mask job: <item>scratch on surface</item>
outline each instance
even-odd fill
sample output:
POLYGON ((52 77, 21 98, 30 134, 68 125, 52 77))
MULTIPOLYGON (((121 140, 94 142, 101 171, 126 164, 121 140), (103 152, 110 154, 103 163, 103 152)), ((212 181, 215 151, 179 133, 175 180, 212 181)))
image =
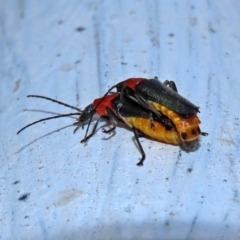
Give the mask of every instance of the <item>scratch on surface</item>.
POLYGON ((66 65, 61 65, 59 68, 59 70, 63 72, 67 72, 71 71, 73 67, 71 65, 65 64, 66 65))
POLYGON ((59 198, 57 203, 59 206, 63 206, 68 204, 69 203, 73 201, 77 198, 81 196, 83 193, 82 191, 73 189, 71 189, 69 190, 60 191, 59 194, 59 198))
POLYGON ((218 138, 218 141, 222 143, 222 144, 226 146, 230 146, 235 145, 235 144, 234 140, 229 137, 230 138, 224 137, 220 137, 222 138, 218 138))
POLYGON ((60 131, 64 129, 72 126, 72 124, 70 125, 68 125, 64 127, 58 129, 50 132, 51 133, 48 133, 42 136, 37 138, 29 143, 28 143, 15 152, 14 155, 19 153, 23 151, 25 149, 31 145, 44 138, 52 134, 60 131))
POLYGON ((13 92, 15 92, 19 89, 21 81, 20 77, 19 79, 16 80, 15 83, 14 87, 13 92))
POLYGON ((194 218, 191 225, 188 235, 186 239, 191 239, 190 235, 193 233, 193 230, 195 226, 198 216, 198 213, 194 218))
POLYGON ((20 14, 19 15, 20 19, 24 19, 25 15, 25 10, 24 12, 25 8, 25 0, 20 0, 19 3, 19 8, 20 14))

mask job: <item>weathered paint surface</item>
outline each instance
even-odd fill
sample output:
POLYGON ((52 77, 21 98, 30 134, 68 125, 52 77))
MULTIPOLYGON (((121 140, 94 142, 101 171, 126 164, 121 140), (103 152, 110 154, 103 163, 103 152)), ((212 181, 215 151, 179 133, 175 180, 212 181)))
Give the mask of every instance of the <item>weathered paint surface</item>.
POLYGON ((240 110, 239 64, 240 34, 239 28, 240 16, 240 2, 236 0, 213 1, 207 0, 178 2, 173 0, 143 1, 78 0, 40 1, 1 1, 0 16, 0 108, 1 119, 0 130, 0 239, 80 239, 124 239, 240 239, 240 135, 239 128, 240 110), (200 107, 201 130, 210 134, 201 138, 201 146, 196 152, 186 153, 176 147, 141 138, 147 157, 144 167, 140 168, 135 165, 139 153, 132 139, 132 133, 123 128, 118 128, 116 134, 111 138, 100 131, 85 145, 79 143, 85 132, 81 129, 72 135, 73 127, 63 128, 75 122, 72 118, 54 120, 28 128, 17 137, 16 132, 27 123, 57 113, 67 113, 68 108, 40 99, 25 98, 29 94, 38 94, 55 98, 82 108, 103 94, 113 84, 131 77, 154 78, 174 80, 180 93, 200 107))

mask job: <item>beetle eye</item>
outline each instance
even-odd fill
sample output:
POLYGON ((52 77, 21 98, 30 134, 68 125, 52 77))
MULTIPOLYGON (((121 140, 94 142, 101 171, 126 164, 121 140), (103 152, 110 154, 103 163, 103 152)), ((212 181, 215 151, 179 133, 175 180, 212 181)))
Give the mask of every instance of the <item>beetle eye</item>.
POLYGON ((181 135, 182 139, 186 140, 187 138, 187 133, 186 132, 182 132, 181 135))

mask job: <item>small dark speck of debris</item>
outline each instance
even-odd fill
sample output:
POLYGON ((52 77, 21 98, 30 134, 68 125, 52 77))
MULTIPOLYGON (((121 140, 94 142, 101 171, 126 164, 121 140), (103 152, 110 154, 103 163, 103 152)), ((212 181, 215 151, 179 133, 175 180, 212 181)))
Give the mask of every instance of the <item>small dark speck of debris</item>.
POLYGON ((121 62, 122 65, 127 65, 127 63, 125 62, 121 62))
POLYGON ((85 28, 83 27, 78 27, 75 29, 77 32, 81 32, 85 30, 85 28))
POLYGON ((15 185, 17 184, 21 181, 18 180, 12 183, 15 185))
POLYGON ((193 169, 192 168, 188 168, 187 170, 190 174, 191 173, 193 169))
POLYGON ((31 193, 26 193, 24 194, 17 199, 20 201, 26 201, 30 194, 31 193))
POLYGON ((167 220, 166 222, 165 220, 165 226, 169 226, 170 224, 171 223, 167 220))
POLYGON ((174 33, 169 33, 169 37, 174 37, 175 36, 174 33))

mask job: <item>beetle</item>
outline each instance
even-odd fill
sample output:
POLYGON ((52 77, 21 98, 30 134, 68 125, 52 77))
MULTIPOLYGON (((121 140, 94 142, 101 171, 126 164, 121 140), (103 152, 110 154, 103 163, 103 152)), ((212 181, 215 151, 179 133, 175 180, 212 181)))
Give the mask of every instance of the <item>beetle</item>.
POLYGON ((94 133, 97 127, 98 121, 103 117, 108 117, 110 121, 112 126, 109 130, 103 129, 103 133, 109 133, 116 129, 116 125, 120 122, 129 127, 133 132, 138 146, 142 155, 141 160, 136 164, 141 167, 145 158, 145 154, 139 140, 139 135, 143 136, 162 142, 174 145, 180 145, 181 143, 178 132, 176 130, 173 124, 170 127, 164 124, 161 119, 154 115, 153 116, 150 110, 144 108, 132 100, 127 98, 121 99, 120 93, 111 93, 101 98, 95 99, 93 103, 87 106, 82 113, 77 121, 74 125, 77 125, 77 128, 83 125, 87 121, 91 121, 91 116, 96 113, 100 116, 99 117, 92 131, 89 135, 85 135, 85 138, 80 142, 86 142, 94 133))
POLYGON ((162 142, 168 143, 174 145, 180 145, 181 141, 178 133, 173 125, 170 127, 164 124, 157 116, 153 115, 151 111, 142 107, 142 106, 128 98, 121 99, 120 93, 111 93, 101 98, 95 99, 92 104, 88 105, 83 111, 80 109, 75 107, 48 97, 37 95, 28 95, 27 97, 41 98, 52 101, 78 111, 75 113, 63 114, 38 120, 25 126, 16 133, 18 134, 25 129, 37 123, 47 120, 63 117, 78 115, 78 118, 74 124, 72 124, 76 126, 74 132, 76 132, 78 128, 84 126, 85 123, 91 123, 92 117, 95 113, 99 116, 93 128, 91 133, 87 136, 87 131, 84 139, 80 142, 86 142, 95 133, 99 120, 103 118, 108 118, 110 122, 112 127, 107 130, 103 128, 102 131, 105 133, 110 133, 115 130, 118 124, 121 123, 129 128, 133 131, 137 144, 142 156, 140 160, 137 164, 138 166, 142 166, 145 159, 145 153, 143 149, 139 140, 139 136, 143 136, 162 142))
POLYGON ((163 121, 164 124, 172 128, 171 124, 174 124, 179 134, 185 150, 193 150, 197 149, 198 145, 198 141, 197 140, 200 134, 206 137, 207 133, 201 131, 199 127, 200 121, 197 115, 199 108, 178 93, 176 85, 174 81, 170 81, 166 80, 163 84, 155 77, 154 79, 138 78, 130 78, 115 85, 110 88, 105 95, 112 91, 113 88, 116 88, 117 92, 121 92, 121 100, 125 97, 129 98, 141 105, 143 107, 150 110, 163 121), (188 144, 191 142, 193 144, 188 144))

